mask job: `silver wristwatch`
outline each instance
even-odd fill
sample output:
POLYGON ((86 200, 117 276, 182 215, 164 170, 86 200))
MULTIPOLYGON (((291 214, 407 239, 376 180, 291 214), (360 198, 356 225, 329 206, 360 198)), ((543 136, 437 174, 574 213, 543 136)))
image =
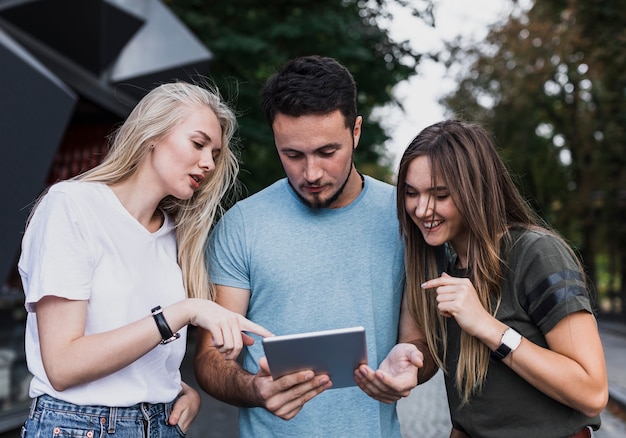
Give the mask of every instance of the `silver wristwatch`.
POLYGON ((502 337, 500 346, 496 350, 491 353, 496 359, 501 360, 503 359, 513 351, 520 345, 522 338, 521 334, 509 327, 504 333, 502 337))

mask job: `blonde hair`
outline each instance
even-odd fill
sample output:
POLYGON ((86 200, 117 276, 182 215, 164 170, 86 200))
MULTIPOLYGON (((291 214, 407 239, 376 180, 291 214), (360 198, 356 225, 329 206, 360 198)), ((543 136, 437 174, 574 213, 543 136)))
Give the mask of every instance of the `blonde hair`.
POLYGON ((109 137, 110 149, 101 164, 74 178, 83 181, 101 182, 110 185, 126 181, 135 174, 144 156, 149 153, 151 145, 170 132, 194 107, 205 106, 211 109, 218 118, 222 131, 222 146, 220 154, 215 158, 215 170, 207 176, 189 200, 181 200, 168 195, 158 206, 173 218, 176 225, 176 234, 178 250, 178 259, 188 297, 214 298, 214 288, 208 277, 205 260, 205 247, 209 232, 216 219, 225 210, 222 203, 228 194, 234 195, 239 164, 231 144, 237 125, 235 113, 222 99, 217 89, 206 84, 202 86, 183 82, 161 84, 148 93, 136 106, 122 125, 109 137))
MULTIPOLYGON (((436 266, 435 248, 429 246, 405 209, 405 185, 409 165, 417 156, 427 156, 431 164, 433 184, 439 177, 444 182, 456 207, 466 223, 469 232, 468 253, 468 265, 471 281, 484 308, 495 316, 501 299, 501 281, 503 275, 501 253, 502 239, 509 239, 508 230, 514 227, 537 228, 540 222, 514 184, 488 133, 481 126, 450 119, 425 128, 409 145, 400 162, 398 176, 397 205, 401 230, 405 241, 406 287, 411 315, 426 336, 429 351, 439 366, 445 370, 444 364, 447 352, 447 332, 445 318, 438 312, 436 294, 425 293, 420 284, 439 275, 436 266)), ((463 403, 467 403, 472 393, 480 391, 487 374, 490 352, 487 346, 478 339, 462 331, 459 358, 456 373, 457 389, 463 403)))

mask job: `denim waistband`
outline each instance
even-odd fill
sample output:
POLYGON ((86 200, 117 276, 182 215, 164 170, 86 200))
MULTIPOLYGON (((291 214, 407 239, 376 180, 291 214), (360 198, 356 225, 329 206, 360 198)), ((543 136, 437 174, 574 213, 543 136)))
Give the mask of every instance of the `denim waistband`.
POLYGON ((166 421, 172 410, 174 402, 150 404, 152 403, 141 403, 128 407, 113 407, 93 405, 78 405, 58 399, 48 395, 41 395, 32 400, 30 411, 31 418, 37 409, 47 409, 62 412, 78 414, 85 416, 99 417, 99 423, 108 425, 109 433, 114 432, 117 420, 124 420, 149 419, 157 415, 164 414, 166 421))

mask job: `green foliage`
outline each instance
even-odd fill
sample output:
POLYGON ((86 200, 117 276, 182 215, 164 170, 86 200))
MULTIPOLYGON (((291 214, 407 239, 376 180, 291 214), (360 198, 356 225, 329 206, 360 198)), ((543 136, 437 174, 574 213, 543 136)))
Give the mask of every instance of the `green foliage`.
MULTIPOLYGON (((241 115, 239 135, 242 146, 242 171, 240 178, 251 194, 282 177, 283 172, 275 151, 272 134, 260 109, 260 90, 263 83, 279 65, 296 56, 315 54, 334 57, 348 67, 354 76, 358 87, 358 111, 364 118, 363 132, 355 158, 357 167, 368 174, 383 179, 389 179, 392 173, 382 145, 389 138, 379 124, 369 119, 372 109, 394 101, 391 91, 394 85, 414 74, 420 55, 410 48, 407 42, 392 42, 385 30, 379 26, 380 20, 387 18, 386 5, 390 3, 405 4, 399 0, 355 1, 351 0, 317 1, 290 0, 262 1, 238 0, 232 1, 174 0, 167 2, 172 9, 214 54, 210 76, 226 97, 231 99, 241 115)), ((406 6, 405 11, 432 21, 430 0, 419 2, 419 8, 406 6)))
POLYGON ((485 44, 467 50, 456 43, 449 48, 455 61, 464 56, 473 60, 472 66, 459 80, 459 89, 442 101, 450 111, 457 114, 468 114, 493 130, 507 162, 519 176, 522 187, 539 213, 576 245, 587 264, 591 278, 596 279, 594 261, 601 259, 600 254, 608 255, 610 262, 603 264, 613 276, 625 272, 626 258, 623 253, 626 242, 626 155, 623 148, 626 143, 626 57, 626 11, 621 0, 562 0, 550 2, 536 1, 529 11, 515 10, 507 22, 492 28, 485 44))

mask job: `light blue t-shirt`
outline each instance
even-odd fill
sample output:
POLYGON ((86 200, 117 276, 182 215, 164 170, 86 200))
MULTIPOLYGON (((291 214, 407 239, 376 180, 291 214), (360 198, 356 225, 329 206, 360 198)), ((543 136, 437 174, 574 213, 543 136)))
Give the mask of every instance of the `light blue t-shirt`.
MULTIPOLYGON (((211 235, 209 250, 210 279, 217 284, 250 290, 251 294, 247 317, 278 335, 359 326, 366 327, 369 366, 375 370, 397 341, 400 305, 404 278, 403 250, 395 206, 395 187, 366 176, 364 189, 350 205, 336 209, 311 209, 302 203, 285 179, 238 203, 226 213, 211 235)), ((240 437, 401 437, 395 404, 385 404, 372 399, 356 387, 328 390, 309 401, 295 418, 286 422, 262 408, 240 408, 240 437)), ((264 355, 261 341, 257 340, 254 345, 244 351, 244 368, 253 373, 258 371, 258 359, 264 355)))

